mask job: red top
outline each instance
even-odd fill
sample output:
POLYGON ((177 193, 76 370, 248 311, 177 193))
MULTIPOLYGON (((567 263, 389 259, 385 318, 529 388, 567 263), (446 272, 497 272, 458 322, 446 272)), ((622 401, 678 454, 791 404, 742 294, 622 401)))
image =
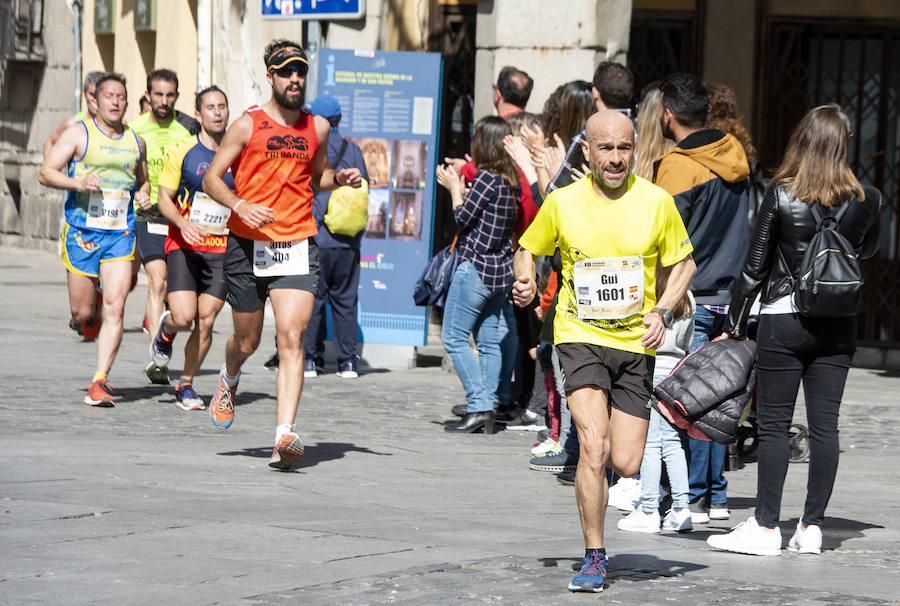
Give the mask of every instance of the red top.
POLYGON ((253 129, 247 145, 232 166, 236 194, 247 202, 268 206, 274 211, 276 222, 256 229, 249 226, 233 212, 228 224, 230 231, 240 237, 255 240, 290 241, 303 239, 318 233, 312 213, 313 202, 312 181, 312 161, 319 146, 314 116, 303 109, 296 124, 289 126, 279 124, 258 106, 253 106, 246 111, 253 121, 253 129))

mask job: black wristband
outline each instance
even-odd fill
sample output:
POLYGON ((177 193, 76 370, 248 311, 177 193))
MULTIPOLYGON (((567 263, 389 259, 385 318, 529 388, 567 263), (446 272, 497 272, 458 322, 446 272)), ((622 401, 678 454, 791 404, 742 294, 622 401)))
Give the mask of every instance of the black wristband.
POLYGON ((340 184, 337 177, 337 173, 335 172, 333 172, 333 182, 335 186, 340 186, 340 184))

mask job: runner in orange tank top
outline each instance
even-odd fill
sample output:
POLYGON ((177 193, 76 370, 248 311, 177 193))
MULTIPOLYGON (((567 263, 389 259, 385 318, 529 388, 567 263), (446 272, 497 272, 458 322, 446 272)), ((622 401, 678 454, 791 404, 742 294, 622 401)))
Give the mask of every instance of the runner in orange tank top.
POLYGON ((310 318, 318 285, 318 251, 312 236, 318 231, 312 213, 313 187, 322 192, 346 185, 360 187, 362 179, 359 169, 351 168, 335 171, 329 167, 326 148, 330 124, 303 109, 308 62, 298 43, 277 39, 267 46, 264 57, 273 98, 261 106, 251 107, 228 129, 203 181, 204 192, 233 211, 228 224, 230 231, 225 259, 225 271, 228 284, 227 300, 233 309, 234 333, 226 344, 226 358, 209 410, 213 425, 226 430, 234 420, 234 401, 242 365, 258 347, 263 324, 265 298, 270 297, 275 318, 280 363, 277 381, 276 441, 269 467, 286 470, 302 458, 304 446, 294 427, 303 378, 303 335, 310 318), (236 189, 232 192, 222 179, 231 166, 236 189))

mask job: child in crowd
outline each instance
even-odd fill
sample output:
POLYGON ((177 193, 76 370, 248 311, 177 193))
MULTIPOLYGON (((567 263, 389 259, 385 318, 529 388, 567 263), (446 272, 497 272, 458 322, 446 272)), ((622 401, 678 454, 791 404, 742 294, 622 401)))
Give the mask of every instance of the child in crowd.
MULTIPOLYGON (((656 410, 652 408, 640 474, 640 504, 628 515, 617 523, 619 530, 635 532, 656 533, 660 531, 659 501, 660 495, 661 462, 665 462, 671 487, 672 507, 663 520, 662 527, 666 531, 686 532, 692 530, 692 521, 689 506, 689 487, 686 457, 679 434, 656 410)), ((694 300, 689 292, 671 309, 674 319, 672 326, 666 329, 665 343, 657 349, 653 383, 657 383, 670 374, 690 350, 694 329, 694 300)), ((670 268, 658 267, 656 285, 657 298, 665 290, 670 268)))
POLYGON ((546 440, 534 445, 531 451, 532 456, 556 455, 562 451, 562 447, 559 441, 561 422, 561 412, 562 398, 557 390, 552 361, 553 335, 553 326, 558 278, 558 274, 547 264, 548 272, 539 278, 538 289, 542 294, 539 306, 535 307, 534 312, 537 318, 542 324, 540 334, 540 341, 536 348, 536 357, 539 362, 547 395, 547 411, 549 434, 546 440))

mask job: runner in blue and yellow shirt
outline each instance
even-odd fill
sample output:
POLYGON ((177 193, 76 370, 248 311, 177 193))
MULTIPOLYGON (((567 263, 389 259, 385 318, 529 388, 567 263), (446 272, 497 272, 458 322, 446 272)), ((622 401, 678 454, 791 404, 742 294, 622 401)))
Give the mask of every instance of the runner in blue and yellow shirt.
POLYGON ((145 144, 122 120, 127 104, 126 80, 120 75, 108 74, 96 83, 97 115, 93 118, 87 118, 65 130, 49 151, 40 170, 39 179, 43 185, 70 191, 65 204, 66 219, 61 232, 60 252, 68 273, 68 288, 72 317, 75 322, 86 322, 94 316, 95 292, 94 278, 99 276, 103 282, 102 323, 98 338, 98 357, 96 371, 84 401, 89 405, 111 407, 114 400, 106 381, 122 336, 122 314, 131 279, 131 264, 135 247, 133 203, 146 203, 149 198, 145 144), (71 162, 67 175, 62 169, 71 162))

